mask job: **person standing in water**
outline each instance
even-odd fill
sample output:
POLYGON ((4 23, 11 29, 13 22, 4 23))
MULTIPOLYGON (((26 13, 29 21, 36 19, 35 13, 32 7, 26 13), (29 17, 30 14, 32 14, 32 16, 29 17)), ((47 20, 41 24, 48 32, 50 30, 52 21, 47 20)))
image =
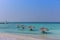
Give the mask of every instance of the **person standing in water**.
POLYGON ((43 34, 47 34, 46 30, 47 32, 48 30, 48 28, 45 28, 44 27, 40 28, 40 29, 43 34))
POLYGON ((30 31, 33 31, 33 28, 36 28, 32 26, 29 26, 30 31))
POLYGON ((25 29, 25 26, 23 25, 20 26, 22 27, 20 28, 25 29))

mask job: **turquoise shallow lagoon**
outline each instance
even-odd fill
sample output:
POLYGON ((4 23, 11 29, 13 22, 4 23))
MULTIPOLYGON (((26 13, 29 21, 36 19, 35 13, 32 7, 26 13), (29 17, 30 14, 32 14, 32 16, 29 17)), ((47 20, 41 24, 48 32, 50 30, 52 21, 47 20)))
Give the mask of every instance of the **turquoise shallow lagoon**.
POLYGON ((40 28, 43 26, 49 29, 48 33, 49 32, 47 35, 48 36, 55 37, 59 38, 60 36, 60 22, 10 22, 7 24, 0 24, 0 32, 7 33, 11 33, 21 35, 21 34, 32 35, 41 35, 40 28), (21 25, 21 24, 25 25, 25 29, 24 30, 21 28, 17 28, 17 25, 21 25), (33 29, 35 31, 30 31, 28 27, 29 26, 31 25, 36 27, 33 29))

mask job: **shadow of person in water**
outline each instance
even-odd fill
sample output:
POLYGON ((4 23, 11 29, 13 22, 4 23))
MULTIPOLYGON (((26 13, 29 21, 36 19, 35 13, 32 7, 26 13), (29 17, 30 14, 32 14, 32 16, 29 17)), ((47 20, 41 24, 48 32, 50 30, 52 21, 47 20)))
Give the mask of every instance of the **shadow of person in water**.
POLYGON ((41 39, 45 39, 48 38, 47 34, 41 34, 40 37, 41 39))

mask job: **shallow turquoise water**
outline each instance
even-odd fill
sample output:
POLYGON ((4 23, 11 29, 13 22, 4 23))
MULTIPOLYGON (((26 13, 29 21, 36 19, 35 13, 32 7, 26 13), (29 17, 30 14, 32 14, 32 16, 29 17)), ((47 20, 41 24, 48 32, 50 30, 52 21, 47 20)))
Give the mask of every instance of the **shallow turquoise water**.
POLYGON ((35 23, 37 22, 33 23, 27 23, 29 22, 25 23, 20 23, 16 22, 18 23, 14 23, 4 24, 0 24, 0 32, 8 33, 21 34, 29 34, 36 35, 40 35, 41 34, 40 29, 42 26, 43 26, 49 29, 49 34, 46 35, 49 35, 56 36, 60 37, 60 23, 35 23), (23 31, 21 28, 17 28, 17 24, 21 25, 21 24, 25 25, 25 29, 23 31), (36 27, 33 29, 35 31, 30 31, 28 27, 29 26, 31 25, 36 27))

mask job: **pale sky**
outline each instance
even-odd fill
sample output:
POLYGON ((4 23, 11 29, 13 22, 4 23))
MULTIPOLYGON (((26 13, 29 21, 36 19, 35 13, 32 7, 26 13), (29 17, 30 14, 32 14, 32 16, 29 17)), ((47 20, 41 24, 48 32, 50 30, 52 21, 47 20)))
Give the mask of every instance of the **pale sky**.
POLYGON ((60 22, 60 0, 0 0, 0 21, 7 21, 5 20, 10 21, 15 21, 18 22, 16 21, 23 22, 60 22))

